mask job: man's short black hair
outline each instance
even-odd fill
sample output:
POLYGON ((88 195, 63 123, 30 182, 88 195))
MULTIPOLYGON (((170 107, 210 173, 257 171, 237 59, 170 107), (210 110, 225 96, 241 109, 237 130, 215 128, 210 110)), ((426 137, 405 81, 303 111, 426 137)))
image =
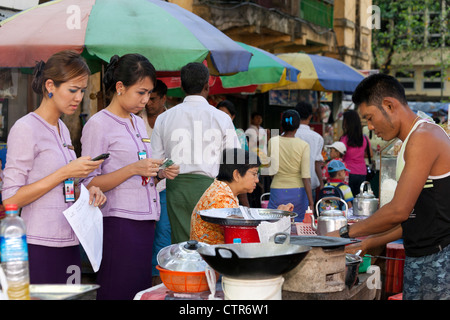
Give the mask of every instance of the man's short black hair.
POLYGON ((167 86, 162 80, 158 79, 157 80, 155 84, 154 88, 152 92, 157 93, 158 96, 162 98, 163 97, 167 94, 168 88, 167 86))
POLYGON ((353 93, 352 100, 357 108, 362 103, 369 105, 374 105, 381 109, 382 100, 386 97, 391 97, 396 99, 404 105, 407 105, 407 101, 404 88, 397 79, 387 74, 374 74, 362 80, 353 93))
POLYGON ((205 86, 209 80, 209 71, 207 67, 201 63, 195 62, 186 64, 181 70, 181 84, 182 88, 187 95, 193 95, 200 94, 205 86))
POLYGON ((312 115, 313 111, 312 110, 312 105, 309 103, 305 101, 300 101, 302 102, 298 102, 295 108, 295 110, 299 113, 300 117, 301 120, 305 120, 309 118, 308 117, 312 115))
POLYGON ((239 148, 235 148, 233 149, 224 149, 222 155, 222 161, 220 165, 219 172, 217 176, 217 180, 227 182, 231 182, 234 180, 233 175, 234 170, 238 170, 239 175, 243 177, 249 169, 254 168, 259 168, 261 165, 259 158, 255 153, 239 148))
POLYGON ((251 115, 251 119, 253 119, 258 116, 262 117, 262 114, 258 112, 252 112, 251 115))

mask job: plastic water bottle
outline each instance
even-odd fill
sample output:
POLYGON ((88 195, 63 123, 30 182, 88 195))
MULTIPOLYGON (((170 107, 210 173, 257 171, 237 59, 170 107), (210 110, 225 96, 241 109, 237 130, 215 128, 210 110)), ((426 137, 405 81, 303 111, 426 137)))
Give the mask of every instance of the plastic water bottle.
POLYGON ((30 300, 29 284, 28 249, 26 239, 26 229, 25 224, 22 218, 18 216, 18 207, 14 204, 5 205, 6 217, 1 221, 0 232, 0 243, 1 261, 8 285, 7 295, 10 300, 30 300))

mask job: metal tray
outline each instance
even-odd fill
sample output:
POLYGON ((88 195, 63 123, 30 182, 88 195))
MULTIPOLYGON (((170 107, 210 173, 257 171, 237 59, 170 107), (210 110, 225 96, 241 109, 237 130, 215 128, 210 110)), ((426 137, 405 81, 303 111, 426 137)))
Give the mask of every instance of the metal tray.
POLYGON ((304 245, 314 247, 337 247, 355 243, 360 242, 360 240, 351 238, 344 238, 324 236, 294 236, 290 235, 290 243, 293 244, 304 245))
POLYGON ((252 208, 253 210, 257 210, 258 215, 264 218, 260 219, 246 219, 242 214, 240 208, 224 208, 222 209, 211 209, 198 211, 199 214, 204 221, 221 225, 230 226, 255 226, 259 225, 263 221, 274 222, 284 217, 291 217, 291 219, 295 218, 298 215, 294 212, 292 212, 274 209, 256 208, 252 208))
POLYGON ((39 285, 30 285, 30 298, 33 300, 71 300, 80 298, 87 293, 98 289, 101 286, 94 284, 75 284, 71 285, 49 284, 41 284, 39 285))

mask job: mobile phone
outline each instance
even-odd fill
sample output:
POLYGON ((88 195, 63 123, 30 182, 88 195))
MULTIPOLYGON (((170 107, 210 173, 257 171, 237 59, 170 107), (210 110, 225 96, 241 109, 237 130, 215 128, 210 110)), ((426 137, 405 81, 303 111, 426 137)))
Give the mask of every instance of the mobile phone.
POLYGON ((109 157, 110 153, 105 153, 103 154, 102 154, 92 159, 92 161, 96 161, 104 159, 107 159, 109 157))
POLYGON ((175 163, 171 160, 167 158, 163 161, 163 162, 161 166, 160 165, 160 169, 164 169, 168 167, 169 167, 175 163))

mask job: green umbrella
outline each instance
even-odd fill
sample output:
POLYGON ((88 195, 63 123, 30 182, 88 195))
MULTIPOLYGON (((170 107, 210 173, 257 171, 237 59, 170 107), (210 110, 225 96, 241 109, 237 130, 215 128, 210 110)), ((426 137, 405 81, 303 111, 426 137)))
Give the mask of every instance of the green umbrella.
POLYGON ((207 61, 212 74, 229 74, 248 70, 251 53, 244 49, 219 30, 196 15, 174 4, 159 0, 55 0, 24 11, 0 22, 0 67, 34 67, 36 62, 42 60, 46 61, 52 54, 65 49, 71 49, 83 54, 91 65, 97 67, 104 61, 108 62, 113 55, 122 55, 128 53, 141 53, 150 60, 158 71, 177 72, 187 63, 207 61))
MULTIPOLYGON (((285 85, 297 82, 301 72, 296 68, 274 55, 266 51, 243 43, 237 42, 244 49, 252 53, 252 58, 251 58, 248 70, 231 75, 210 76, 210 94, 250 93, 255 92, 259 87, 259 91, 264 92, 275 86, 285 85)), ((169 89, 169 95, 179 97, 184 95, 180 89, 181 83, 179 77, 162 77, 161 80, 165 82, 169 89)))

